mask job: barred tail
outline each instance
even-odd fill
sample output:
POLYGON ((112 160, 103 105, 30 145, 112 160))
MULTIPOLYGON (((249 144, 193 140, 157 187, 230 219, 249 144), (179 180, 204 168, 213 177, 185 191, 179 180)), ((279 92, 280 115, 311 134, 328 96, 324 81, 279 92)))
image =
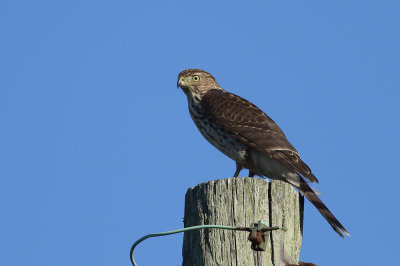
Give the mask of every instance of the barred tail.
POLYGON ((304 196, 312 203, 331 226, 340 236, 344 238, 344 237, 343 233, 349 236, 351 236, 350 235, 344 227, 331 212, 321 200, 315 193, 309 185, 305 182, 303 178, 301 178, 300 182, 299 187, 297 187, 304 196))

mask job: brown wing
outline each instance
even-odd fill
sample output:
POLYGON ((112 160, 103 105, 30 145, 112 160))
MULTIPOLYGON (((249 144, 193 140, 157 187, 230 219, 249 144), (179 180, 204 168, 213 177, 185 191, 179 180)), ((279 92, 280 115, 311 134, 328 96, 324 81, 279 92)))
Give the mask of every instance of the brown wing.
POLYGON ((310 169, 301 159, 296 149, 291 145, 282 131, 277 124, 255 105, 248 101, 236 95, 223 90, 211 89, 203 97, 201 101, 202 105, 210 116, 213 119, 226 130, 230 132, 238 139, 251 147, 260 151, 277 160, 290 170, 301 174, 312 182, 318 182, 317 178, 312 174, 310 169))

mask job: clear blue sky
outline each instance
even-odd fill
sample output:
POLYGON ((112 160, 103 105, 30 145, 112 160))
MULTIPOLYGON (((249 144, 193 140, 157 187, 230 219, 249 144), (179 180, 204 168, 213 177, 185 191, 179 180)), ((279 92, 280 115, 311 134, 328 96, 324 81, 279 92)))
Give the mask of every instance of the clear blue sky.
MULTIPOLYGON (((230 177, 234 171, 234 163, 205 141, 195 127, 188 114, 186 98, 176 87, 177 73, 186 68, 202 68, 213 74, 224 88, 254 102, 278 123, 319 179, 323 200, 353 236, 344 240, 337 236, 312 205, 307 202, 305 207, 304 238, 300 259, 322 265, 388 265, 393 263, 400 247, 398 222, 400 218, 399 172, 400 58, 400 1, 253 1, 245 3, 241 1, 18 1, 2 0, 0 8, 0 265, 129 265, 129 250, 132 243, 145 234, 183 227, 184 196, 187 188, 209 180, 230 177)), ((139 265, 181 265, 182 234, 145 241, 136 249, 136 258, 139 265)))

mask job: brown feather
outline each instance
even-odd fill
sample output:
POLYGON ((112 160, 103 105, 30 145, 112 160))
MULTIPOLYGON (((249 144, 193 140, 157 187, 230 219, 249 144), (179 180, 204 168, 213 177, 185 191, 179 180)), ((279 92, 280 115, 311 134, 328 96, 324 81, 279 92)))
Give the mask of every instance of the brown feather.
POLYGON ((331 212, 326 206, 305 181, 301 178, 300 187, 298 187, 298 188, 303 195, 312 203, 331 226, 341 237, 344 237, 343 234, 344 233, 349 236, 351 235, 348 232, 344 227, 331 212))
POLYGON ((313 175, 310 169, 301 159, 296 149, 289 142, 283 132, 275 122, 261 110, 256 106, 250 102, 236 95, 220 89, 211 89, 204 94, 201 101, 202 105, 210 116, 213 119, 226 130, 232 133, 238 139, 253 148, 258 150, 275 159, 285 166, 288 169, 294 172, 298 172, 312 182, 318 182, 317 178, 313 175))

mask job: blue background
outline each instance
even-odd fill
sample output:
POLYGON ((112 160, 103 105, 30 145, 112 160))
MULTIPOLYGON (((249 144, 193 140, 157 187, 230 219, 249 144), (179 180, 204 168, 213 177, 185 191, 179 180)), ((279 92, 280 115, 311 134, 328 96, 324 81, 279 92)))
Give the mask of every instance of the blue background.
MULTIPOLYGON (((400 36, 399 1, 164 1, 6 1, 0 2, 0 251, 0 265, 129 265, 129 250, 132 243, 145 234, 181 228, 186 189, 208 180, 231 177, 235 164, 206 142, 195 127, 188 114, 186 98, 176 87, 177 74, 183 69, 195 67, 205 69, 214 75, 222 87, 255 103, 277 122, 319 179, 323 200, 353 236, 344 240, 337 236, 312 205, 307 202, 305 209, 304 236, 301 260, 322 265, 393 265, 399 250, 399 164, 400 36)), ((181 265, 182 234, 144 241, 135 251, 138 265, 181 265)))

